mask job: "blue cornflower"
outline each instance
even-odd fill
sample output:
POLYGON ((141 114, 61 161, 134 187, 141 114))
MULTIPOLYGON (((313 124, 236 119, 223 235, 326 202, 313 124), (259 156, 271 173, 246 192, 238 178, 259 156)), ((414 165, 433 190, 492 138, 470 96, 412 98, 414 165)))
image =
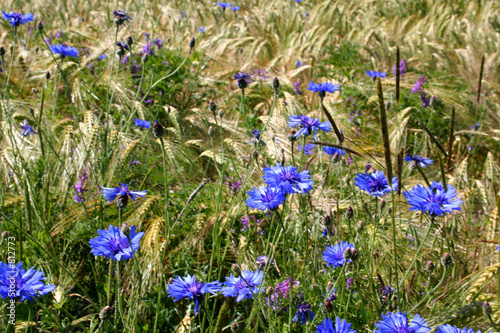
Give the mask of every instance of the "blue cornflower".
POLYGON ((128 44, 121 42, 116 42, 116 46, 122 51, 129 50, 129 48, 128 44))
POLYGON ((118 197, 125 197, 129 198, 134 202, 137 197, 139 197, 143 198, 147 194, 147 190, 143 191, 129 191, 128 186, 127 184, 121 184, 120 186, 112 188, 109 188, 103 187, 102 190, 103 197, 107 200, 108 200, 108 204, 113 201, 118 197))
POLYGON ((390 187, 387 179, 384 175, 383 171, 377 171, 367 174, 358 174, 354 179, 355 185, 359 187, 362 190, 367 192, 371 195, 376 197, 380 196, 384 196, 389 193, 393 190, 397 190, 398 186, 397 178, 393 176, 392 185, 392 190, 390 187))
POLYGON ((259 293, 259 287, 262 281, 263 277, 263 271, 255 271, 255 272, 247 270, 243 271, 240 277, 234 277, 233 274, 226 278, 226 282, 222 283, 226 286, 221 288, 222 294, 226 297, 236 297, 236 301, 238 302, 246 298, 253 298, 253 295, 259 293))
MULTIPOLYGON (((455 326, 452 327, 451 325, 447 324, 446 325, 440 326, 437 327, 437 329, 436 333, 474 333, 474 330, 472 329, 467 329, 467 327, 461 328, 463 329, 458 328, 455 326)), ((477 331, 476 333, 481 333, 481 331, 477 331)))
POLYGON ((252 137, 250 141, 247 143, 254 144, 257 146, 261 146, 261 147, 266 145, 264 141, 261 140, 261 132, 257 129, 256 129, 252 131, 252 137))
POLYGON ((79 53, 78 49, 74 47, 68 46, 66 46, 62 44, 59 44, 55 45, 51 45, 50 48, 51 52, 55 54, 59 54, 61 58, 69 57, 73 57, 77 58, 79 53))
POLYGON ((316 333, 356 333, 356 330, 351 329, 352 324, 347 322, 346 320, 342 320, 338 317, 336 317, 335 321, 335 325, 333 325, 333 322, 328 318, 326 318, 324 322, 320 323, 317 327, 317 329, 316 333))
POLYGON ((326 95, 326 92, 331 93, 332 93, 339 90, 340 85, 334 84, 330 82, 316 84, 313 82, 311 80, 308 86, 308 90, 319 93, 321 99, 322 98, 326 95))
POLYGON ((433 160, 417 155, 412 156, 409 154, 404 159, 404 160, 411 164, 416 166, 417 165, 421 167, 422 168, 424 168, 432 164, 433 164, 433 160))
POLYGON ((134 118, 135 125, 142 128, 149 129, 151 127, 151 123, 150 121, 142 120, 138 118, 136 118, 135 120, 134 118))
POLYGON ((326 146, 323 146, 323 150, 325 155, 330 155, 330 158, 337 156, 343 156, 347 153, 343 150, 335 147, 326 146))
POLYGON ((311 308, 311 304, 307 304, 302 298, 298 305, 297 304, 297 309, 298 309, 295 315, 292 320, 295 322, 300 321, 298 322, 305 325, 307 321, 311 321, 314 319, 315 315, 310 309, 311 308))
POLYGON ((295 133, 293 137, 297 139, 300 136, 307 136, 313 134, 315 141, 317 138, 316 134, 318 130, 322 130, 326 132, 330 132, 332 128, 330 122, 328 121, 321 123, 319 119, 311 118, 307 116, 303 115, 295 116, 297 115, 291 115, 289 119, 289 124, 288 122, 289 127, 294 128, 301 128, 295 133))
POLYGON ((273 210, 277 209, 279 205, 283 203, 286 200, 285 193, 282 188, 272 187, 266 186, 262 186, 258 188, 253 188, 253 190, 246 193, 251 197, 246 200, 247 206, 253 209, 257 209, 263 211, 273 210))
POLYGON ((268 167, 263 169, 264 174, 263 176, 264 182, 271 187, 282 188, 285 193, 308 193, 313 187, 314 182, 310 178, 310 171, 306 170, 299 172, 297 167, 289 166, 281 166, 279 163, 275 166, 268 167))
POLYGON ((199 27, 198 30, 199 33, 205 33, 206 31, 206 27, 199 27))
POLYGON ((452 213, 453 210, 461 210, 460 205, 462 202, 461 197, 457 198, 457 191, 452 185, 448 185, 446 190, 441 183, 433 181, 428 189, 420 185, 415 186, 410 192, 404 192, 403 194, 410 205, 410 211, 420 211, 424 213, 427 213, 432 216, 437 216, 446 215, 446 213, 452 213))
POLYGON ((239 72, 234 75, 234 80, 238 80, 237 85, 240 89, 244 89, 248 86, 248 82, 250 79, 250 78, 249 74, 243 72, 239 72))
POLYGON ((23 136, 27 136, 30 135, 37 134, 36 130, 35 132, 32 126, 28 124, 27 119, 24 119, 24 121, 20 123, 21 129, 23 130, 19 133, 23 136))
POLYGON ((477 131, 479 129, 480 125, 477 121, 475 124, 475 126, 474 124, 471 128, 472 131, 477 131))
POLYGON ((371 77, 375 80, 377 77, 384 78, 386 77, 386 73, 385 72, 373 71, 367 70, 366 73, 369 77, 371 77))
POLYGON ((227 8, 231 7, 232 5, 232 3, 228 2, 230 3, 225 3, 218 1, 217 4, 220 7, 224 10, 227 8))
POLYGON ((388 315, 382 314, 382 320, 375 324, 378 329, 373 332, 376 333, 428 333, 431 329, 425 325, 427 325, 424 320, 419 314, 415 315, 411 323, 410 323, 405 311, 404 313, 399 312, 397 313, 388 313, 388 315))
POLYGON ((5 13, 2 9, 3 18, 10 21, 10 25, 16 27, 20 25, 24 25, 28 22, 34 21, 34 17, 32 13, 29 13, 24 15, 20 13, 15 13, 11 11, 10 13, 5 13))
POLYGON ((218 281, 211 282, 207 283, 196 281, 196 275, 191 276, 187 275, 186 277, 182 277, 176 276, 171 283, 168 288, 168 293, 170 297, 173 297, 175 302, 176 302, 183 298, 192 299, 195 301, 195 315, 199 310, 199 302, 203 295, 207 293, 215 294, 222 289, 218 281))
POLYGON ((124 11, 126 10, 115 10, 113 13, 113 14, 118 22, 118 25, 120 25, 127 21, 131 20, 132 18, 124 11))
POLYGON ((301 61, 299 60, 298 60, 296 65, 298 66, 296 67, 301 67, 302 65, 301 61))
MULTIPOLYGON (((317 146, 314 144, 306 144, 304 147, 304 154, 307 155, 312 155, 314 152, 314 148, 317 146)), ((302 151, 302 147, 301 145, 297 145, 299 146, 297 147, 299 151, 302 151)))
MULTIPOLYGON (((328 246, 323 253, 323 258, 327 265, 328 266, 334 266, 334 268, 341 267, 346 263, 346 259, 344 257, 344 253, 347 248, 355 249, 354 244, 342 241, 339 242, 341 243, 337 243, 333 246, 328 246)), ((347 262, 352 262, 348 258, 347 262)))
POLYGON ((102 54, 96 58, 98 59, 96 60, 105 60, 107 58, 106 54, 102 54))
POLYGON ((238 6, 233 6, 229 8, 233 11, 237 11, 241 8, 238 6))
MULTIPOLYGON (((445 325, 437 327, 436 333, 474 333, 474 330, 472 329, 468 329, 467 327, 461 328, 463 329, 458 328, 455 326, 452 327, 451 325, 447 324, 445 324, 445 325)), ((481 331, 477 331, 476 333, 481 333, 481 331)))
POLYGON ((89 243, 92 249, 91 252, 96 256, 103 256, 110 259, 119 261, 131 258, 135 252, 139 250, 140 240, 143 236, 144 232, 136 233, 136 226, 132 226, 130 229, 130 233, 128 237, 119 229, 121 228, 110 225, 108 230, 98 230, 99 236, 90 240, 89 243))
POLYGON ((46 279, 43 272, 36 270, 32 267, 27 272, 23 267, 22 261, 16 265, 12 264, 7 264, 0 261, 0 295, 3 298, 19 298, 19 301, 27 300, 31 301, 40 296, 49 293, 55 289, 55 285, 51 284, 46 285, 42 281, 46 279), (10 286, 15 286, 13 291, 10 286))

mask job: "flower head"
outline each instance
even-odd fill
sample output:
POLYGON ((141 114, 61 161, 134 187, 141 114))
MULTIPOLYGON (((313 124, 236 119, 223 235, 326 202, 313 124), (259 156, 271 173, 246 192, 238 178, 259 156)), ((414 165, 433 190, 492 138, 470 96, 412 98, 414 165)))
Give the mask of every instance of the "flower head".
POLYGON ((125 22, 127 22, 132 19, 124 10, 116 10, 112 13, 115 17, 115 21, 117 25, 120 25, 124 23, 125 22))
POLYGON ((96 58, 98 59, 96 60, 105 60, 107 58, 106 54, 102 54, 96 58))
MULTIPOLYGON (((337 243, 333 246, 328 246, 323 253, 323 258, 327 265, 328 266, 334 266, 334 268, 341 267, 346 263, 346 259, 344 256, 344 253, 347 248, 355 249, 354 244, 342 241, 339 242, 341 243, 337 243)), ((347 262, 352 262, 348 258, 347 262)))
POLYGON ((176 302, 183 298, 192 299, 195 301, 195 315, 199 310, 199 302, 203 295, 207 293, 215 294, 220 291, 221 287, 218 281, 211 282, 207 283, 197 281, 195 275, 191 276, 187 275, 186 277, 181 277, 177 276, 168 287, 168 293, 170 297, 173 297, 175 302, 176 302))
MULTIPOLYGON (((473 329, 468 329, 467 327, 461 328, 463 329, 458 328, 455 326, 452 327, 451 325, 447 324, 445 324, 445 325, 437 327, 436 333, 475 333, 473 329)), ((481 331, 477 331, 476 333, 481 333, 481 331)))
POLYGON ((378 328, 373 333, 428 333, 431 329, 427 325, 423 319, 417 314, 410 323, 406 313, 396 312, 398 313, 388 313, 388 315, 382 314, 382 320, 374 325, 378 328))
POLYGON ((243 72, 239 72, 234 75, 234 80, 237 80, 237 85, 240 89, 244 89, 248 86, 248 82, 250 79, 250 78, 249 74, 243 72))
POLYGON ((308 86, 308 90, 319 93, 321 99, 322 98, 326 95, 327 91, 328 93, 332 93, 339 90, 340 85, 334 84, 330 82, 316 84, 313 82, 311 80, 308 86))
POLYGON ((254 272, 247 269, 243 272, 242 272, 240 277, 234 277, 233 274, 226 278, 226 282, 222 283, 226 286, 221 288, 222 294, 226 297, 236 297, 236 301, 238 302, 246 298, 253 298, 253 295, 258 293, 260 289, 259 288, 263 278, 263 271, 258 271, 254 272))
MULTIPOLYGON (((404 59, 403 58, 400 62, 399 66, 400 72, 400 76, 404 76, 402 75, 406 74, 407 65, 407 61, 404 59)), ((394 65, 393 70, 394 76, 396 76, 396 65, 394 65)))
POLYGON ((142 128, 149 129, 151 127, 151 123, 150 121, 142 120, 138 118, 136 118, 135 120, 134 118, 135 125, 142 128))
MULTIPOLYGON (((312 155, 314 152, 314 148, 317 146, 314 144, 306 144, 304 147, 304 154, 307 155, 312 155)), ((299 151, 302 151, 302 147, 301 145, 297 145, 299 146, 297 147, 299 151)))
POLYGON ((273 210, 277 209, 279 205, 283 203, 286 200, 285 193, 282 188, 272 187, 266 186, 262 186, 258 188, 252 188, 253 190, 246 193, 250 196, 246 201, 247 206, 253 209, 257 209, 263 211, 273 210))
POLYGON ((424 75, 420 77, 415 84, 411 92, 413 93, 420 92, 423 90, 423 84, 424 84, 426 80, 426 76, 424 75))
POLYGON ((323 146, 323 150, 325 155, 330 155, 330 158, 337 156, 342 156, 346 155, 346 152, 344 150, 334 147, 327 146, 323 146))
POLYGON ((23 267, 22 261, 16 265, 12 264, 7 264, 0 261, 0 295, 3 298, 17 298, 21 301, 27 300, 31 301, 40 296, 49 293, 55 289, 55 285, 51 284, 46 285, 42 281, 46 279, 43 272, 36 270, 32 267, 27 272, 23 267))
POLYGON ((253 144, 255 144, 255 146, 261 146, 261 147, 266 145, 264 141, 261 140, 261 132, 257 129, 256 129, 252 131, 252 137, 248 143, 253 144))
POLYGON ((471 126, 471 130, 474 131, 478 131, 480 126, 481 125, 477 122, 476 121, 475 125, 471 126))
POLYGON ((314 319, 315 315, 310 309, 311 308, 311 304, 307 304, 302 298, 297 307, 297 311, 294 317, 293 318, 293 322, 297 322, 297 321, 302 324, 306 324, 307 321, 311 321, 314 319))
POLYGON ((355 185, 359 187, 362 190, 367 192, 371 195, 376 197, 379 196, 384 196, 392 191, 397 190, 398 186, 397 178, 393 176, 392 185, 392 190, 390 187, 387 179, 384 175, 384 171, 377 171, 367 174, 358 174, 354 179, 355 185))
POLYGON ((285 193, 308 193, 313 187, 314 182, 310 178, 310 171, 306 170, 301 172, 298 171, 297 167, 289 166, 283 167, 279 163, 275 166, 268 167, 263 169, 264 174, 263 177, 265 183, 272 187, 277 187, 282 188, 285 193))
POLYGON ((224 10, 227 8, 231 7, 232 5, 232 3, 228 2, 230 3, 225 3, 218 1, 217 4, 220 7, 224 10))
POLYGON ((234 177, 226 177, 226 180, 225 185, 228 186, 229 190, 230 191, 232 195, 234 195, 238 194, 241 189, 244 179, 244 177, 242 176, 238 179, 234 177))
POLYGON ((321 323, 317 326, 317 330, 316 333, 356 333, 356 330, 351 329, 352 324, 347 322, 346 320, 342 320, 338 317, 336 317, 335 321, 335 325, 333 325, 333 322, 328 318, 327 318, 321 323))
POLYGON ((266 298, 267 305, 272 307, 276 311, 280 312, 289 310, 286 306, 288 303, 290 289, 300 284, 300 281, 293 281, 292 278, 287 278, 282 282, 277 284, 269 298, 266 298))
POLYGON ((415 166, 417 165, 421 167, 422 168, 424 168, 432 164, 433 164, 433 160, 417 155, 412 156, 409 154, 403 159, 415 166))
POLYGON ((199 33, 205 33, 206 31, 206 27, 202 26, 203 27, 199 27, 198 30, 199 33))
POLYGON ((96 256, 103 256, 110 259, 119 261, 131 258, 136 250, 137 252, 140 244, 140 240, 143 236, 144 232, 135 233, 136 226, 132 226, 130 229, 130 233, 128 237, 119 229, 121 228, 110 225, 108 230, 98 230, 99 236, 90 240, 89 243, 92 249, 91 252, 96 256))
POLYGON ((330 132, 332 128, 330 122, 326 121, 326 122, 321 123, 319 119, 311 118, 307 116, 303 115, 295 116, 297 115, 291 115, 289 119, 289 124, 288 122, 289 127, 294 128, 300 128, 293 136, 296 140, 300 136, 308 136, 313 134, 315 140, 317 139, 316 135, 317 131, 321 130, 326 132, 330 132))
POLYGON ((129 50, 129 45, 123 42, 116 42, 116 46, 121 50, 118 51, 126 52, 124 51, 129 50))
POLYGON ((385 72, 373 71, 367 70, 366 73, 369 77, 371 77, 375 80, 377 77, 384 78, 386 77, 386 73, 385 72))
POLYGON ((429 188, 418 185, 411 189, 411 191, 402 193, 405 197, 410 205, 410 211, 420 211, 423 213, 427 213, 432 216, 437 216, 446 215, 446 213, 452 213, 453 210, 461 210, 460 205, 463 203, 461 197, 457 198, 457 191, 452 185, 448 185, 446 190, 443 186, 442 183, 433 181, 429 188))
POLYGON ((107 200, 108 200, 108 204, 113 201, 118 197, 125 197, 129 198, 134 202, 137 197, 139 197, 143 198, 147 194, 147 190, 143 191, 130 191, 127 184, 121 184, 120 186, 113 188, 109 188, 103 187, 102 190, 103 197, 107 200))
POLYGON ((79 53, 78 49, 74 47, 68 46, 62 44, 58 44, 56 45, 51 45, 50 48, 51 52, 55 54, 59 54, 62 58, 69 57, 73 57, 77 58, 79 53))
POLYGON ((30 22, 34 21, 34 17, 32 13, 24 14, 11 12, 9 13, 5 13, 2 9, 3 18, 10 21, 10 25, 16 27, 20 25, 24 25, 28 22, 30 22))
POLYGON ((19 133, 23 136, 27 136, 30 135, 37 134, 36 130, 35 132, 32 126, 28 124, 27 119, 24 119, 24 121, 20 123, 21 129, 22 131, 19 133))
POLYGON ((229 8, 233 11, 237 11, 241 8, 238 6, 233 6, 229 8))

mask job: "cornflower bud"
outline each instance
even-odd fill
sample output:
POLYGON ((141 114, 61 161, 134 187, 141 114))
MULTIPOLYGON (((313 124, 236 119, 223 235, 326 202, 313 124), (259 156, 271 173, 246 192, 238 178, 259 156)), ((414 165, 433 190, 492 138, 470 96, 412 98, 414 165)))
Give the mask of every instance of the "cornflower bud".
POLYGON ((293 136, 296 134, 296 131, 292 129, 289 133, 287 137, 288 140, 292 142, 296 141, 297 139, 297 138, 293 136))
POLYGON ((48 81, 51 77, 51 75, 49 71, 46 71, 46 72, 45 76, 48 81))
POLYGON ((352 249, 349 247, 344 251, 343 256, 346 260, 352 259, 352 249))
POLYGON ((215 117, 215 113, 217 106, 213 101, 210 101, 209 104, 209 109, 213 114, 215 117))
POLYGON ((220 109, 218 113, 219 118, 222 118, 225 112, 223 111, 225 110, 220 109))
POLYGON ((43 32, 44 25, 42 21, 38 21, 37 26, 37 30, 41 32, 42 30, 43 32))
POLYGON ((189 43, 189 46, 192 50, 195 46, 195 39, 196 38, 192 37, 189 43))
POLYGON ((162 138, 165 134, 165 129, 156 119, 153 125, 153 135, 157 138, 162 138))
POLYGON ((126 42, 129 46, 130 48, 133 44, 133 40, 131 36, 128 36, 126 40, 126 42))
POLYGON ((450 254, 449 253, 445 253, 441 259, 441 262, 443 266, 447 267, 453 264, 453 260, 450 254))
POLYGON ((280 86, 280 82, 278 78, 276 76, 273 81, 273 89, 275 90, 276 94, 279 92, 280 86))
POLYGON ((487 316, 489 317, 490 316, 492 312, 492 308, 490 304, 486 301, 485 301, 482 306, 483 313, 487 316))
POLYGON ((208 133, 212 138, 215 132, 215 130, 211 125, 208 130, 208 133))
POLYGON ((113 315, 115 308, 110 306, 105 306, 100 312, 99 314, 99 318, 102 320, 106 320, 110 318, 111 318, 112 314, 113 315))

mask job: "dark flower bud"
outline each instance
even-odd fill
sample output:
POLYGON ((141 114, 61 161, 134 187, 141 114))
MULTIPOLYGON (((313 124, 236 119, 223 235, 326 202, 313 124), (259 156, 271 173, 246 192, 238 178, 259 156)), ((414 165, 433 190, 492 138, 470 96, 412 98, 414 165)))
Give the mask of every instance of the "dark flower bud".
POLYGON ((253 150, 252 151, 252 157, 255 159, 257 159, 259 155, 259 154, 255 149, 253 150))
POLYGON ((390 110, 391 104, 389 100, 386 104, 386 110, 390 110))
POLYGON ((213 101, 210 101, 209 104, 209 109, 215 116, 215 113, 217 106, 213 101))
POLYGON ((324 219, 324 224, 328 226, 328 224, 329 226, 332 220, 331 216, 328 214, 324 216, 323 221, 324 219))
POLYGON ((208 133, 212 138, 213 134, 214 136, 215 130, 211 125, 208 130, 208 133))
POLYGON ((278 78, 276 76, 273 81, 273 89, 274 89, 276 93, 278 93, 280 88, 280 82, 278 78))
POLYGON ((34 50, 35 52, 36 55, 39 51, 40 49, 37 45, 34 50))
POLYGON ((490 316, 492 312, 492 308, 490 304, 486 301, 485 301, 482 306, 483 312, 485 315, 489 317, 490 316))
POLYGON ((156 120, 153 125, 153 135, 157 138, 162 138, 165 134, 165 128, 156 120))
POLYGON ((122 210, 123 209, 127 207, 128 203, 128 195, 120 195, 122 196, 118 196, 116 202, 118 208, 122 210))
POLYGON ((49 71, 46 71, 46 72, 45 76, 48 81, 51 77, 51 75, 49 71))
POLYGON ((352 249, 351 252, 351 257, 352 261, 357 261, 359 258, 359 253, 356 249, 352 249))
POLYGON ((110 318, 111 318, 112 314, 113 315, 115 308, 110 306, 105 306, 100 312, 99 314, 99 318, 102 320, 106 320, 110 318))
POLYGON ((426 271, 431 272, 435 269, 435 265, 432 261, 428 260, 426 264, 425 269, 426 271))
POLYGON ((376 259, 379 257, 379 253, 376 251, 374 251, 373 254, 373 258, 376 259))
POLYGON ((124 223, 122 224, 120 229, 123 234, 127 237, 129 237, 130 236, 130 232, 131 230, 129 225, 127 224, 129 223, 124 223))
POLYGON ((191 49, 195 47, 195 39, 196 38, 192 37, 189 43, 189 46, 191 49))
POLYGON ((120 58, 121 57, 125 55, 125 49, 123 48, 119 48, 117 52, 117 54, 120 58))
POLYGON ((5 51, 4 47, 0 47, 0 57, 3 57, 5 55, 5 51))
POLYGON ((288 140, 292 142, 297 140, 297 138, 293 136, 296 134, 296 131, 292 129, 289 133, 287 137, 288 140))
POLYGON ((131 36, 128 36, 126 40, 126 42, 129 46, 130 48, 133 44, 133 40, 131 36))
POLYGON ((8 237, 9 236, 9 232, 8 231, 4 231, 3 233, 2 231, 1 237, 2 241, 8 237))
POLYGON ((159 96, 161 97, 165 95, 165 91, 162 87, 159 91, 159 96))
POLYGON ((221 119, 222 118, 225 112, 223 111, 225 110, 220 109, 218 115, 221 119))
POLYGON ((115 25, 118 26, 122 25, 124 22, 122 19, 118 18, 117 17, 114 21, 115 25))
POLYGON ((37 30, 41 32, 42 30, 43 32, 44 25, 42 21, 38 21, 37 26, 37 30))
POLYGON ((149 59, 149 56, 146 52, 142 58, 142 62, 143 64, 147 63, 149 59))
POLYGON ((453 260, 450 254, 449 253, 445 253, 441 259, 441 262, 443 266, 447 267, 453 264, 453 260))
POLYGON ((343 256, 346 260, 352 259, 352 249, 349 247, 344 251, 343 256))
POLYGON ((358 230, 360 233, 363 229, 364 230, 365 225, 364 221, 359 221, 358 224, 358 230))
POLYGON ((353 210, 351 206, 349 206, 346 212, 346 215, 347 219, 351 219, 353 216, 353 210))
POLYGON ((385 199, 382 199, 381 202, 381 209, 382 211, 385 207, 386 203, 385 199))

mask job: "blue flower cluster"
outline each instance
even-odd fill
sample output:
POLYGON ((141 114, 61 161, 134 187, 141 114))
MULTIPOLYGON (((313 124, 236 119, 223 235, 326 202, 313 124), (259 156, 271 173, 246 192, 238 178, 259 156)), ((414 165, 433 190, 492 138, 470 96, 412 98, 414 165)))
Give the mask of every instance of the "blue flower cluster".
POLYGON ((296 128, 300 129, 292 136, 296 139, 302 136, 308 136, 313 134, 315 140, 317 140, 317 136, 316 133, 321 130, 325 132, 330 132, 332 129, 331 125, 328 121, 321 123, 319 119, 311 118, 307 116, 303 115, 295 116, 297 115, 291 115, 289 119, 289 123, 288 124, 290 128, 296 128))

